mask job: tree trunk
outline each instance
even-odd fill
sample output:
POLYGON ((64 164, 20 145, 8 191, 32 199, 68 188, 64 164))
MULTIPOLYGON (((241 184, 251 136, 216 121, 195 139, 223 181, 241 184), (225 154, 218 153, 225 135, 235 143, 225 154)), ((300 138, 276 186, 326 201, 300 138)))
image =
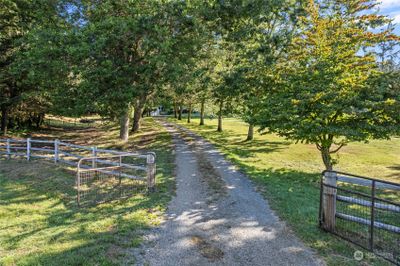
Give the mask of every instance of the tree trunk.
POLYGON ((129 111, 128 111, 122 115, 120 121, 120 139, 124 141, 125 142, 127 142, 129 137, 129 120, 130 122, 129 115, 129 111))
POLYGON ((218 126, 217 130, 218 132, 222 132, 223 131, 222 126, 222 114, 223 106, 223 102, 221 101, 219 106, 218 119, 218 126))
POLYGON ((177 119, 178 118, 178 114, 177 105, 176 101, 174 101, 174 118, 177 119))
POLYGON ((43 125, 44 121, 45 114, 41 113, 39 116, 39 121, 38 128, 43 125))
POLYGON ((253 124, 249 124, 248 132, 246 141, 250 141, 254 139, 254 126, 253 124))
POLYGON ((132 132, 135 133, 139 131, 140 127, 140 121, 142 117, 142 111, 138 109, 140 108, 135 107, 134 112, 133 123, 132 132))
POLYGON ((205 100, 202 100, 201 103, 200 119, 200 126, 205 124, 204 121, 204 115, 205 109, 204 111, 205 107, 205 100))
POLYGON ((321 154, 326 170, 330 171, 334 169, 333 168, 331 156, 329 150, 331 149, 328 147, 322 147, 320 151, 321 151, 321 154))
POLYGON ((187 121, 187 123, 191 123, 192 108, 192 104, 190 102, 189 107, 187 121))
POLYGON ((181 104, 179 107, 178 120, 182 120, 182 113, 183 109, 182 111, 183 107, 181 104))
POLYGON ((8 109, 6 107, 2 107, 1 111, 2 115, 1 120, 1 130, 4 136, 7 134, 8 128, 8 109))
POLYGON ((140 98, 136 100, 136 103, 134 107, 134 113, 132 131, 133 133, 137 133, 140 129, 140 123, 144 113, 144 107, 146 99, 146 97, 145 96, 141 96, 140 98))

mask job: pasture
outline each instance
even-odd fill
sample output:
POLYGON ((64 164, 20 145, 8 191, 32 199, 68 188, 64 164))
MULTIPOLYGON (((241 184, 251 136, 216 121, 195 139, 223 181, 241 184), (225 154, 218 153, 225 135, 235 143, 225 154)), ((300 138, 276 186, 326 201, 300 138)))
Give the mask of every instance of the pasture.
POLYGON ((173 193, 173 168, 174 158, 171 152, 170 136, 160 127, 153 123, 153 119, 145 119, 141 132, 129 141, 131 146, 112 141, 117 133, 112 125, 101 125, 91 128, 67 130, 57 127, 45 129, 31 134, 36 137, 68 139, 77 143, 89 143, 106 148, 115 148, 125 150, 149 149, 158 152, 157 192, 149 195, 137 194, 125 200, 119 200, 87 208, 78 208, 76 204, 75 177, 75 169, 45 161, 35 160, 28 162, 22 159, 0 160, 0 265, 111 265, 132 264, 136 261, 133 250, 140 245, 143 230, 158 225, 161 221, 161 215, 173 193))
MULTIPOLYGON (((252 178, 260 192, 266 197, 282 219, 286 221, 300 238, 308 245, 318 251, 330 265, 359 265, 353 258, 354 251, 360 249, 355 246, 321 231, 318 227, 318 217, 320 182, 321 171, 324 169, 319 152, 314 145, 294 143, 272 134, 261 135, 256 133, 253 141, 246 142, 247 130, 247 125, 236 118, 228 118, 223 121, 224 131, 220 133, 216 132, 217 119, 206 119, 206 126, 198 126, 199 120, 194 118, 190 125, 184 120, 180 121, 174 120, 173 121, 190 129, 212 142, 232 161, 243 171, 252 178)), ((365 143, 351 143, 340 151, 338 156, 339 162, 335 169, 347 172, 396 182, 400 182, 400 138, 396 138, 386 141, 382 140, 365 143)), ((386 264, 385 261, 371 259, 371 263, 375 265, 386 264)))

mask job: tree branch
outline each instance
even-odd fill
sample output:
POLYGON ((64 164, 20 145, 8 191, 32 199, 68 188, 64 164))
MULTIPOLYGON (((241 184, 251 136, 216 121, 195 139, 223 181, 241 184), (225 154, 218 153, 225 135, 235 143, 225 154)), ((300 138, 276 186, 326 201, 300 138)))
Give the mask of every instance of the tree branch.
POLYGON ((345 144, 343 143, 341 143, 338 148, 334 150, 329 152, 331 154, 338 152, 344 145, 345 147, 345 144))

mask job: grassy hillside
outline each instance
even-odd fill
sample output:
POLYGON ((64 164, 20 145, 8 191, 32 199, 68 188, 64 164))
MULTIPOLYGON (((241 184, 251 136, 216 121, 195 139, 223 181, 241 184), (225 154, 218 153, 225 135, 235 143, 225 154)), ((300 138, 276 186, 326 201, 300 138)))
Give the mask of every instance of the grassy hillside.
MULTIPOLYGON (((323 169, 323 163, 317 150, 314 145, 296 144, 272 134, 263 135, 255 134, 255 139, 250 142, 245 142, 247 131, 247 125, 236 119, 224 119, 224 132, 220 133, 216 132, 217 120, 206 120, 206 126, 198 127, 198 119, 194 119, 191 124, 187 124, 185 120, 179 121, 171 120, 187 127, 198 133, 212 142, 255 181, 259 190, 268 198, 272 206, 278 213, 282 219, 288 222, 299 237, 323 256, 330 265, 359 265, 353 258, 354 251, 358 248, 321 231, 317 225, 319 201, 319 182, 320 174, 323 169)), ((334 168, 356 174, 400 182, 400 139, 394 139, 390 141, 372 141, 368 144, 362 143, 351 143, 339 153, 339 164, 334 168)), ((387 264, 382 259, 366 259, 365 263, 376 265, 387 264)))

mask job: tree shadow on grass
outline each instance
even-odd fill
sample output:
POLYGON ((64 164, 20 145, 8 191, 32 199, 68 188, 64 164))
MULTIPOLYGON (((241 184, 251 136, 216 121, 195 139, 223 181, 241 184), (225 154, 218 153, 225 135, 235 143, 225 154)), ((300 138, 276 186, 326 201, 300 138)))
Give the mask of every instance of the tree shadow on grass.
POLYGON ((251 141, 246 141, 234 142, 226 147, 225 148, 229 150, 233 153, 243 158, 254 157, 256 153, 270 153, 281 150, 285 149, 285 148, 292 143, 285 141, 271 141, 257 140, 253 140, 251 141))
MULTIPOLYGON (((0 222, 0 245, 4 250, 0 264, 59 265, 106 265, 121 264, 120 260, 129 261, 134 259, 131 250, 144 230, 157 220, 156 215, 165 207, 169 200, 170 173, 160 168, 158 174, 159 193, 148 195, 138 194, 128 199, 115 201, 86 208, 80 208, 76 206, 75 178, 73 173, 64 170, 60 167, 56 167, 51 163, 44 162, 0 161, 1 168, 0 179, 0 212, 4 215, 0 222)), ((160 167, 166 166, 166 162, 161 162, 160 167)))
MULTIPOLYGON (((285 148, 292 143, 288 141, 278 141, 258 140, 246 141, 244 137, 231 138, 238 133, 231 130, 225 130, 222 132, 215 132, 212 126, 206 126, 205 124, 204 128, 208 130, 199 132, 186 133, 196 138, 196 134, 197 134, 211 140, 214 144, 216 146, 230 153, 233 153, 243 158, 254 157, 255 153, 270 153, 281 150, 285 148)), ((189 131, 191 128, 189 125, 188 127, 189 131)))
POLYGON ((94 144, 113 149, 119 148, 130 151, 139 149, 134 145, 141 140, 141 135, 146 136, 141 146, 143 152, 151 150, 157 153, 157 192, 149 195, 137 194, 127 199, 113 201, 95 206, 84 208, 78 208, 76 204, 75 175, 73 169, 67 171, 65 167, 48 162, 35 160, 28 162, 21 160, 0 161, 0 265, 13 265, 17 264, 32 265, 110 265, 133 264, 134 256, 132 249, 140 243, 143 230, 160 222, 159 217, 168 203, 174 191, 174 157, 171 153, 171 136, 165 131, 153 132, 151 120, 144 122, 143 131, 139 135, 132 138, 128 144, 117 147, 118 143, 115 129, 111 126, 106 126, 110 132, 101 132, 102 129, 79 129, 67 131, 62 130, 49 132, 43 131, 37 132, 36 137, 66 139, 83 145, 94 144))
POLYGON ((388 175, 388 177, 392 177, 398 179, 399 182, 400 180, 400 164, 396 165, 395 165, 387 167, 387 168, 392 170, 396 172, 393 173, 388 175))

